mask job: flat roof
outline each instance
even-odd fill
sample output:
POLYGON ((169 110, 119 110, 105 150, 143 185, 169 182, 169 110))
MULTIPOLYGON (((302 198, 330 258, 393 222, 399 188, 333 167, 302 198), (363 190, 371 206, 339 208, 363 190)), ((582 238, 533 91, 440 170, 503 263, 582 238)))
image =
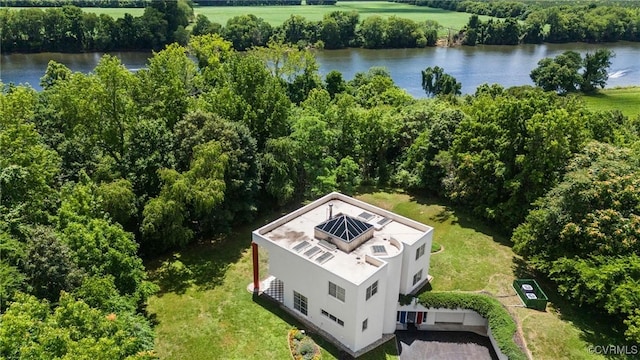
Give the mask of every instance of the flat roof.
POLYGON ((430 227, 339 193, 331 193, 255 231, 262 237, 287 250, 293 255, 301 257, 313 264, 321 267, 356 285, 361 283, 372 276, 386 264, 385 258, 397 255, 406 243, 411 245, 420 239, 426 233, 433 230, 430 227), (326 241, 314 238, 314 227, 329 221, 329 204, 332 205, 332 215, 343 214, 367 223, 374 227, 373 237, 366 241, 349 253, 345 253, 326 241))

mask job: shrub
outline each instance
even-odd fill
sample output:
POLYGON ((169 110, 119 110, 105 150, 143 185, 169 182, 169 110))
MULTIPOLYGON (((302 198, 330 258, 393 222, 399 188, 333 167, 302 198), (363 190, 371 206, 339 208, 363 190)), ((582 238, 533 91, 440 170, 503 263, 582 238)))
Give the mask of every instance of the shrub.
POLYGON ((321 355, 320 350, 313 340, 302 331, 294 328, 295 329, 290 330, 288 338, 290 350, 293 358, 296 360, 321 360, 321 355))

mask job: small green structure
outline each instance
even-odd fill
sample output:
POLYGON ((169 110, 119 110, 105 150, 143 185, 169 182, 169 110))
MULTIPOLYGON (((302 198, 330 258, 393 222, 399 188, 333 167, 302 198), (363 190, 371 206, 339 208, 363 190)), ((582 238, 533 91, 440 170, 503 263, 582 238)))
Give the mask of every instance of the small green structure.
POLYGON ((513 286, 519 296, 527 308, 531 308, 536 309, 541 311, 545 311, 548 300, 547 296, 542 290, 536 281, 532 279, 517 279, 513 281, 513 286))

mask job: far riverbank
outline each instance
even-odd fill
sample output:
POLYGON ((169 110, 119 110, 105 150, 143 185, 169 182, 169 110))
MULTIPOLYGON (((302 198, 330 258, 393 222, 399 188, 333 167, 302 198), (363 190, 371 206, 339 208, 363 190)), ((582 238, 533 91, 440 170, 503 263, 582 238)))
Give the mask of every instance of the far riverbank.
MULTIPOLYGON (((332 70, 339 70, 345 79, 352 79, 357 72, 365 71, 374 66, 381 66, 388 69, 396 84, 415 97, 425 97, 424 91, 421 86, 421 71, 429 66, 440 66, 462 83, 462 93, 473 93, 478 86, 485 83, 498 83, 505 87, 525 85, 533 85, 529 75, 541 58, 557 56, 568 49, 582 53, 593 52, 600 48, 606 48, 617 54, 612 60, 607 88, 640 85, 640 63, 637 58, 640 53, 640 43, 630 42, 619 42, 603 44, 587 44, 583 43, 500 46, 483 45, 472 47, 467 46, 453 47, 435 47, 415 49, 393 49, 373 50, 360 48, 336 50, 313 50, 320 68, 322 76, 332 70)), ((91 72, 101 58, 102 53, 63 54, 57 53, 1 55, 0 78, 4 83, 27 83, 39 90, 39 82, 45 71, 50 59, 64 64, 74 71, 91 72)), ((146 52, 117 52, 112 54, 119 57, 125 66, 133 71, 145 67, 150 54, 146 52)))

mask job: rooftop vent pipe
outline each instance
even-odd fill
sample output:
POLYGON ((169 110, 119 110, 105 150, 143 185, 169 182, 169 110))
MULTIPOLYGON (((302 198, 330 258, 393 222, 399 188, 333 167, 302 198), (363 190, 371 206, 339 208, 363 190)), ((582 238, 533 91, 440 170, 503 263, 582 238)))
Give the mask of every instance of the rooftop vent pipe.
POLYGON ((332 212, 333 204, 331 203, 328 204, 329 210, 329 219, 331 219, 333 217, 332 212))

